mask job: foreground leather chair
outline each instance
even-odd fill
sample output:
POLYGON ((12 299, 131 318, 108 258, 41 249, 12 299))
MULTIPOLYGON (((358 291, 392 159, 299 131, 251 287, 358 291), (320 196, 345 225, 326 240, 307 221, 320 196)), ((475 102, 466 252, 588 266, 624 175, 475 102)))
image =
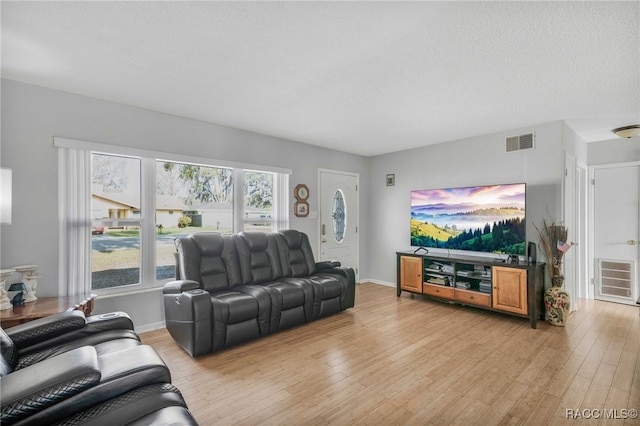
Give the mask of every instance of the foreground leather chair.
MULTIPOLYGON (((52 424, 72 417, 84 425, 82 413, 93 410, 102 405, 102 414, 109 412, 109 423, 114 425, 134 422, 147 415, 165 418, 161 413, 167 408, 166 418, 179 418, 171 415, 176 407, 187 410, 181 395, 175 396, 175 390, 162 390, 157 387, 172 382, 169 369, 152 347, 141 344, 128 315, 117 313, 85 318, 83 312, 73 311, 54 315, 4 330, 0 328, 0 423, 4 425, 35 425, 52 424), (132 393, 151 385, 156 385, 153 392, 146 391, 147 396, 134 404, 137 400, 132 393), (134 405, 122 406, 127 401, 134 405)), ((189 422, 196 423, 187 411, 189 422)))
POLYGON ((99 355, 140 345, 140 339, 133 329, 133 324, 130 317, 125 312, 114 312, 106 314, 86 317, 81 311, 67 311, 15 326, 2 331, 15 347, 18 359, 12 369, 19 369, 53 356, 84 346, 93 346, 99 355))

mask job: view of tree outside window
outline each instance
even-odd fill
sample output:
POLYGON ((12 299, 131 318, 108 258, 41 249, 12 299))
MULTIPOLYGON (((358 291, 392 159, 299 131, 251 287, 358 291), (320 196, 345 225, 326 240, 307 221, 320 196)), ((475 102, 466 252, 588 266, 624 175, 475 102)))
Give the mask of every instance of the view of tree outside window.
POLYGON ((210 231, 228 234, 245 230, 272 232, 274 211, 274 173, 208 166, 152 159, 92 153, 92 188, 91 195, 92 227, 92 290, 138 284, 143 280, 167 280, 175 278, 175 238, 193 233, 210 231), (155 211, 145 212, 143 206, 154 204, 150 198, 146 203, 143 194, 149 197, 154 195, 140 189, 144 187, 155 188, 155 211), (234 190, 241 199, 242 220, 235 220, 234 190), (239 188, 234 188, 234 180, 242 181, 239 188), (155 166, 155 173, 143 172, 155 166), (146 260, 155 257, 154 266, 146 260), (234 229, 235 225, 243 229, 234 229))
POLYGON ((116 286, 136 284, 140 282, 140 252, 141 166, 139 158, 127 157, 93 153, 92 160, 91 212, 92 221, 91 233, 92 250, 91 254, 92 290, 116 286))
POLYGON ((156 161, 156 205, 155 220, 157 232, 156 241, 156 280, 175 278, 175 238, 195 232, 213 231, 228 234, 233 233, 233 170, 229 169, 178 163, 166 161, 156 161))
POLYGON ((245 230, 257 230, 265 232, 273 232, 273 189, 274 177, 273 173, 249 171, 244 171, 244 200, 245 230))

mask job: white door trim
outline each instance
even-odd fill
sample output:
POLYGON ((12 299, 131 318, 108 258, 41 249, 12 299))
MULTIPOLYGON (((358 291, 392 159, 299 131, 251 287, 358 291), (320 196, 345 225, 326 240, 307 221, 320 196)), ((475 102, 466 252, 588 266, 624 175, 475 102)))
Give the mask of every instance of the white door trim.
MULTIPOLYGON (((577 201, 576 158, 571 154, 564 150, 564 178, 562 182, 562 216, 564 225, 567 226, 569 233, 569 242, 573 245, 575 241, 580 241, 577 231, 577 211, 576 207, 577 201)), ((577 248, 575 247, 565 255, 564 264, 565 288, 573 300, 578 300, 577 277, 577 248)), ((573 303, 569 306, 571 311, 577 310, 577 303, 573 303)))
MULTIPOLYGON (((565 151, 565 174, 562 187, 563 196, 562 217, 565 225, 571 225, 569 232, 569 241, 575 244, 570 255, 573 261, 565 263, 565 281, 566 289, 574 300, 581 298, 589 298, 588 271, 587 260, 589 256, 587 236, 588 184, 587 166, 578 160, 571 154, 565 151), (573 269, 569 267, 572 263, 573 269)), ((577 303, 571 303, 571 311, 577 310, 577 303)), ((594 299, 592 294, 590 298, 594 299)))
POLYGON ((595 175, 595 171, 599 169, 607 169, 621 167, 640 166, 640 161, 633 161, 629 162, 624 162, 605 164, 592 165, 588 167, 589 191, 588 201, 589 207, 588 222, 589 234, 588 243, 588 254, 589 284, 588 282, 589 290, 588 294, 589 298, 595 298, 596 292, 596 271, 597 265, 595 259, 595 202, 595 187, 594 183, 595 175))
MULTIPOLYGON (((320 258, 322 251, 322 233, 321 214, 322 210, 321 189, 322 182, 321 181, 321 173, 327 173, 340 174, 350 176, 355 178, 357 187, 358 188, 356 200, 356 208, 358 213, 356 219, 357 223, 356 224, 358 230, 355 243, 356 245, 355 249, 356 253, 357 271, 359 272, 359 256, 360 252, 359 248, 360 236, 360 188, 359 173, 333 169, 322 168, 318 168, 317 179, 317 189, 318 187, 317 196, 318 215, 317 228, 317 249, 318 257, 320 258)), ((360 273, 356 273, 356 282, 358 282, 359 274, 360 273)))

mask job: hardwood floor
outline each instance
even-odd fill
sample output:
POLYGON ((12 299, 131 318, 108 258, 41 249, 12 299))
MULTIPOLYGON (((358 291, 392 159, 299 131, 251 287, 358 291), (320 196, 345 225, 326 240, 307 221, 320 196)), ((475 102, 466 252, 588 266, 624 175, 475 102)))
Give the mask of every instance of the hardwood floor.
POLYGON ((555 327, 539 320, 537 329, 530 329, 528 320, 467 307, 442 303, 404 292, 398 299, 393 288, 367 283, 357 285, 355 309, 211 355, 192 359, 174 342, 165 329, 141 334, 142 340, 156 349, 170 368, 174 384, 180 389, 193 415, 201 425, 346 424, 396 425, 493 424, 599 424, 640 425, 640 419, 622 419, 640 408, 640 316, 638 307, 598 301, 579 300, 579 311, 572 314, 566 327, 555 327), (567 419, 567 410, 583 417, 612 415, 618 419, 567 419))

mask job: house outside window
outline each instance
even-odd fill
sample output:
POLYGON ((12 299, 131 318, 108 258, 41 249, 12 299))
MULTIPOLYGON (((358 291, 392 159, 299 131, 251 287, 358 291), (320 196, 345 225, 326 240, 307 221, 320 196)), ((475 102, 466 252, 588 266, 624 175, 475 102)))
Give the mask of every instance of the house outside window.
POLYGON ((140 280, 141 252, 140 247, 141 207, 141 162, 139 158, 93 153, 91 157, 91 199, 92 231, 97 229, 101 232, 92 232, 91 269, 91 289, 96 290, 112 287, 138 284, 140 280))
MULTIPOLYGON (((84 249, 89 269, 73 278, 76 286, 82 286, 84 276, 90 275, 90 284, 79 290, 107 294, 157 287, 175 278, 175 238, 196 232, 212 231, 227 234, 248 230, 271 232, 288 227, 288 169, 262 170, 255 166, 249 168, 224 162, 219 167, 215 161, 183 156, 156 156, 151 152, 114 148, 112 153, 105 145, 104 150, 87 149, 86 166, 77 161, 62 165, 69 171, 64 173, 62 194, 87 194, 86 221, 82 219, 82 210, 61 217, 65 248, 61 253, 61 265, 83 264, 81 257, 76 263, 73 253, 82 255, 84 249), (85 172, 89 190, 84 191, 77 183, 82 180, 81 174, 85 172), (90 237, 88 244, 83 242, 82 223, 86 223, 85 231, 90 237)), ((60 139, 54 146, 65 148, 68 143, 77 151, 76 146, 82 147, 83 142, 60 139)), ((69 276, 78 268, 71 266, 64 272, 69 276)), ((65 206, 76 204, 70 198, 64 201, 65 206)), ((86 143, 89 149, 99 144, 86 143)))

